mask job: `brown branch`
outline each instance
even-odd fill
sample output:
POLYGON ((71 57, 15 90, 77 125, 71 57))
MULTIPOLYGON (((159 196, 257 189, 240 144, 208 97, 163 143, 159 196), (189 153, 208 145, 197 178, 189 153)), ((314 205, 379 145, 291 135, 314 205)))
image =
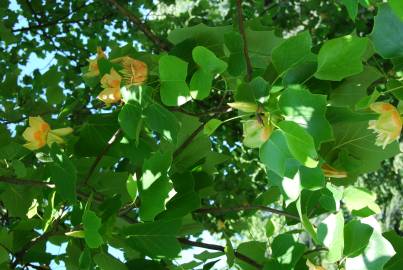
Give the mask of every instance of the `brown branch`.
MULTIPOLYGON (((185 238, 177 238, 178 241, 183 244, 191 246, 197 247, 225 252, 225 247, 219 245, 211 244, 200 242, 192 241, 185 238)), ((237 251, 234 251, 234 255, 239 259, 253 266, 258 269, 262 269, 263 265, 262 265, 251 258, 237 251)))
POLYGON ((193 131, 187 139, 177 148, 173 154, 173 159, 174 159, 188 147, 198 134, 202 131, 204 127, 207 122, 203 122, 197 129, 193 131))
POLYGON ((163 51, 167 51, 170 49, 171 45, 165 41, 162 40, 152 32, 150 28, 144 23, 146 22, 142 22, 140 18, 135 15, 126 8, 121 5, 115 0, 104 0, 116 7, 119 12, 126 17, 139 29, 144 33, 147 38, 161 50, 163 51))
POLYGON ((219 213, 234 212, 248 210, 258 210, 272 213, 284 216, 288 218, 296 220, 300 220, 298 216, 293 215, 284 211, 269 207, 260 205, 245 205, 247 206, 242 206, 223 208, 201 208, 194 211, 196 213, 219 213))
POLYGON ((50 183, 38 180, 19 179, 11 177, 4 176, 0 176, 0 182, 16 185, 24 185, 34 187, 43 187, 54 188, 55 186, 55 185, 50 183))
POLYGON ((239 31, 242 37, 243 41, 243 47, 244 57, 246 62, 247 72, 247 81, 251 81, 252 77, 252 73, 253 71, 251 61, 249 55, 247 42, 245 30, 244 25, 243 13, 242 4, 242 0, 236 0, 237 14, 238 17, 239 31))
POLYGON ((122 130, 119 128, 112 136, 108 142, 107 143, 107 144, 98 155, 90 168, 87 175, 83 181, 83 185, 86 185, 94 172, 97 166, 102 159, 103 157, 109 150, 112 146, 115 141, 120 137, 122 130))
MULTIPOLYGON (((15 268, 18 264, 22 263, 22 261, 27 251, 33 247, 33 246, 42 241, 45 241, 51 236, 60 234, 60 232, 51 231, 47 231, 41 235, 35 238, 34 238, 23 246, 19 251, 14 254, 15 260, 12 264, 12 267, 15 268)), ((57 220, 54 221, 57 222, 57 220)))

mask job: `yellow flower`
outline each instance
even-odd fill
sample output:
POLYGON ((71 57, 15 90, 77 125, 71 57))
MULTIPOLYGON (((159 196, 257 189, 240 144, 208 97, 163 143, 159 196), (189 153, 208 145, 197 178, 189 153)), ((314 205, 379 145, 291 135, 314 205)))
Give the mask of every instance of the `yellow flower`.
POLYGON ((111 60, 111 62, 121 64, 123 68, 121 71, 123 75, 124 84, 127 86, 132 85, 139 85, 143 84, 146 80, 148 75, 148 69, 147 64, 141 61, 132 58, 127 56, 123 57, 122 57, 111 60))
POLYGON ((336 178, 345 178, 347 177, 347 173, 346 171, 342 171, 338 170, 331 166, 325 163, 323 164, 322 164, 321 168, 323 172, 325 177, 336 178))
POLYGON ((388 103, 380 102, 376 102, 370 105, 370 107, 372 110, 380 114, 379 118, 377 120, 373 120, 369 121, 369 129, 373 129, 375 133, 377 133, 376 145, 381 146, 385 148, 387 144, 389 144, 398 139, 400 135, 402 127, 402 121, 400 117, 399 113, 396 108, 392 105, 388 103))
POLYGON ((36 150, 41 148, 46 145, 46 144, 50 146, 53 142, 60 144, 64 143, 64 141, 61 137, 69 134, 74 130, 70 127, 51 130, 49 124, 44 121, 40 116, 36 117, 29 117, 29 126, 22 134, 23 138, 29 142, 23 146, 31 150, 36 150))
POLYGON ((97 47, 97 55, 96 59, 91 60, 87 60, 89 61, 89 66, 88 71, 85 75, 85 76, 90 77, 98 76, 99 74, 98 60, 104 58, 106 58, 106 56, 102 49, 103 48, 97 47))
POLYGON ((112 68, 110 72, 110 74, 106 74, 102 77, 101 81, 101 85, 104 89, 98 96, 97 98, 103 101, 105 104, 110 105, 110 104, 119 102, 121 98, 120 87, 122 77, 112 68))
POLYGON ((326 270, 324 267, 320 266, 318 266, 314 264, 308 260, 307 259, 306 264, 309 268, 309 270, 326 270))

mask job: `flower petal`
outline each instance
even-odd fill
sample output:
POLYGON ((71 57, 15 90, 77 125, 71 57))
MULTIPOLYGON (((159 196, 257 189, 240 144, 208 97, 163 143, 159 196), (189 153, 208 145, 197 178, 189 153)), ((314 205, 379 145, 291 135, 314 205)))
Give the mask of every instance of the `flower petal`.
POLYGON ((70 134, 74 131, 73 130, 71 127, 67 127, 65 128, 61 128, 52 130, 48 133, 51 133, 58 136, 65 136, 70 134))
POLYGON ((120 101, 121 97, 120 89, 112 88, 107 88, 105 89, 96 97, 108 105, 114 103, 116 103, 120 101))
POLYGON ((64 142, 64 140, 60 137, 52 133, 49 133, 47 139, 47 143, 50 147, 52 144, 52 143, 63 144, 64 142))
POLYGON ((32 151, 36 150, 42 147, 39 146, 39 145, 34 142, 29 142, 23 145, 23 146, 28 149, 32 151))

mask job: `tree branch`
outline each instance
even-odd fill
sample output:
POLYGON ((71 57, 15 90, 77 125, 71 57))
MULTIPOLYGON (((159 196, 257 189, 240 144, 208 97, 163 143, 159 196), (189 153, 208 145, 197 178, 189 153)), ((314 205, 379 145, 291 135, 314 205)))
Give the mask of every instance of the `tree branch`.
MULTIPOLYGON (((225 247, 218 245, 192 241, 185 238, 177 238, 178 241, 183 244, 191 246, 197 247, 225 252, 225 247)), ((234 251, 234 255, 239 259, 253 266, 258 269, 262 269, 263 265, 260 264, 251 258, 237 251, 234 251)))
POLYGON ((102 159, 103 157, 109 150, 112 146, 115 141, 120 137, 122 130, 119 128, 112 136, 105 147, 103 149, 98 155, 90 168, 86 177, 83 181, 83 185, 86 185, 94 172, 97 166, 102 159))
POLYGON ((173 154, 173 159, 174 159, 188 147, 193 140, 203 129, 206 123, 207 122, 203 122, 197 129, 193 131, 187 139, 177 148, 173 154))
POLYGON ((152 32, 150 28, 135 15, 126 8, 121 5, 115 0, 104 0, 116 7, 119 12, 130 20, 136 27, 142 31, 149 40, 161 50, 163 51, 167 51, 170 49, 171 45, 168 43, 162 40, 152 32))
POLYGON ((23 185, 37 187, 43 187, 54 188, 55 186, 55 185, 50 183, 38 180, 39 181, 35 180, 21 179, 4 176, 0 176, 0 182, 16 185, 23 185))
POLYGON ((293 215, 284 211, 269 207, 260 205, 248 205, 244 206, 241 206, 225 208, 201 208, 194 211, 196 213, 219 213, 234 212, 246 210, 259 210, 276 214, 284 216, 288 218, 296 220, 300 220, 298 216, 293 215))
POLYGON ((243 47, 244 57, 246 62, 247 72, 247 81, 251 81, 252 77, 252 73, 253 71, 251 61, 249 55, 248 47, 247 43, 246 34, 244 26, 243 12, 242 5, 242 0, 236 0, 237 14, 238 17, 239 31, 242 37, 243 41, 243 47))

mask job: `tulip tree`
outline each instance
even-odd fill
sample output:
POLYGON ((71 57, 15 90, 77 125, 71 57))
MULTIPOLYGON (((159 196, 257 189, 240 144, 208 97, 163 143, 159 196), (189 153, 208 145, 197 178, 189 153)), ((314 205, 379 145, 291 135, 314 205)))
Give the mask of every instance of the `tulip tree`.
POLYGON ((379 170, 383 162, 399 154, 399 139, 402 127, 403 73, 403 7, 399 1, 342 0, 338 1, 193 1, 44 1, 2 0, 0 11, 0 222, 0 269, 50 269, 58 264, 67 269, 288 269, 400 270, 403 253, 401 236, 382 227, 379 221, 382 210, 374 192, 356 184, 357 177, 379 170), (56 254, 48 249, 48 245, 65 246, 65 251, 56 254), (30 71, 38 58, 48 59, 44 66, 30 71), (206 240, 206 233, 219 238, 219 244, 206 240), (250 230, 264 230, 265 236, 254 237, 250 230), (263 225, 257 228, 251 220, 257 220, 263 225))

